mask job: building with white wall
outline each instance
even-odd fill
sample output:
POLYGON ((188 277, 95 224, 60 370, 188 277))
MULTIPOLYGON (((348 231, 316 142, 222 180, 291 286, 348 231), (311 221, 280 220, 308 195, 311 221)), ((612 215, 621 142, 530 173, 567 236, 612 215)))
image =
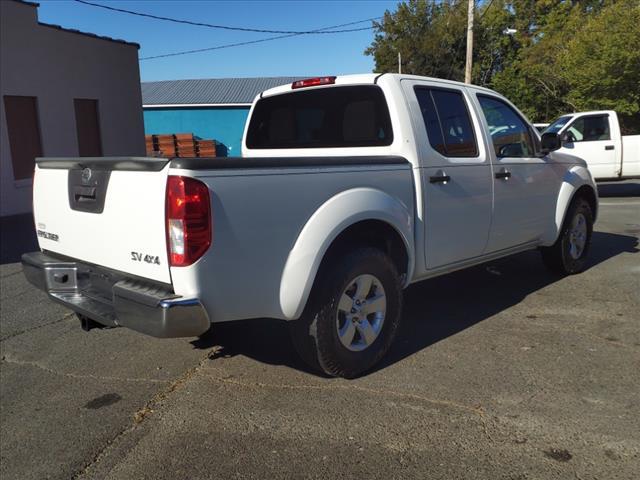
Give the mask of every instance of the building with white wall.
POLYGON ((137 44, 81 32, 38 22, 37 3, 1 0, 0 8, 0 217, 31 212, 31 192, 34 158, 40 156, 139 156, 145 154, 144 132, 137 44))

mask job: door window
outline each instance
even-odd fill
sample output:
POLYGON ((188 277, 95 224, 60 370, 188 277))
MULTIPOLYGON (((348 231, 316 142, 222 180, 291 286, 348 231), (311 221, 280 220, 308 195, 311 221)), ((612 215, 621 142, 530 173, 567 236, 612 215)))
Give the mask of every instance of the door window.
POLYGON ((431 146, 442 155, 449 157, 478 157, 478 150, 472 123, 461 91, 432 88, 416 87, 415 92, 421 111, 431 146))
POLYGON ((535 156, 535 151, 531 133, 528 125, 512 107, 497 98, 481 95, 477 96, 487 123, 497 158, 510 157, 514 157, 518 158, 535 156))
POLYGON ((572 117, 570 115, 568 116, 562 116, 557 119, 548 126, 544 131, 547 132, 557 133, 570 121, 572 117))
POLYGON ((607 140, 611 140, 608 115, 598 115, 578 118, 568 128, 566 133, 568 142, 581 142, 607 140))

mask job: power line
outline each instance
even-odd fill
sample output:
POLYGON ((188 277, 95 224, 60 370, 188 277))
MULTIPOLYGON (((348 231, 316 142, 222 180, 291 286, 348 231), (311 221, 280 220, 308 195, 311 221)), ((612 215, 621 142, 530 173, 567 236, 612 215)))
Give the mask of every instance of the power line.
POLYGON ((163 54, 139 58, 140 61, 157 59, 183 55, 192 54, 228 48, 265 42, 290 37, 297 36, 300 34, 289 34, 266 38, 250 41, 240 42, 211 47, 163 54))
MULTIPOLYGON (((140 61, 157 59, 183 55, 199 53, 247 45, 260 43, 280 39, 294 37, 307 34, 308 33, 303 32, 301 33, 294 33, 269 37, 250 41, 239 42, 210 47, 170 53, 138 58, 140 61)), ((337 33, 342 31, 326 31, 333 29, 368 21, 381 19, 381 17, 364 20, 326 27, 311 31, 311 33, 337 33)), ((363 27, 365 28, 352 29, 348 31, 360 31, 369 30, 374 27, 363 27)))
MULTIPOLYGON (((219 25, 167 17, 141 12, 134 11, 96 3, 85 0, 73 0, 76 2, 82 4, 120 13, 124 13, 136 16, 175 23, 209 28, 226 30, 261 33, 285 34, 289 35, 316 34, 341 33, 365 30, 362 28, 326 31, 330 28, 305 31, 279 30, 262 29, 243 27, 234 27, 226 25, 219 25)), ((331 28, 338 28, 342 26, 354 25, 379 19, 381 17, 375 17, 345 24, 331 28)))
POLYGON ((487 11, 491 6, 493 4, 493 0, 489 0, 489 1, 488 5, 485 6, 483 10, 480 14, 479 17, 482 18, 487 11))

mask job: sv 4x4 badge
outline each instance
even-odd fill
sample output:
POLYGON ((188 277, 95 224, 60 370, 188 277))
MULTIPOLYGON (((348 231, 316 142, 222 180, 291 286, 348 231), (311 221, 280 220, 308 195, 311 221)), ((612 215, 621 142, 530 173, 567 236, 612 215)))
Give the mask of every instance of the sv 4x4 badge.
POLYGON ((131 254, 131 259, 132 261, 143 262, 147 262, 145 263, 160 265, 160 260, 158 256, 156 256, 145 254, 140 253, 132 251, 131 254))

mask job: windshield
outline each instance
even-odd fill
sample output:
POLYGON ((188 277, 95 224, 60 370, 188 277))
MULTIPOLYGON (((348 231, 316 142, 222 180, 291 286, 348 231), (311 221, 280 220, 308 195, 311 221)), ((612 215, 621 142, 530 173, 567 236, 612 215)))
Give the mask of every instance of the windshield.
POLYGON ((544 132, 548 132, 557 133, 571 120, 572 116, 570 115, 565 115, 567 116, 562 116, 557 119, 553 122, 545 129, 544 128, 544 132))
POLYGON ((288 93, 264 98, 258 101, 254 109, 247 133, 247 147, 257 149, 380 146, 391 145, 393 138, 388 108, 382 90, 373 84, 360 86, 341 86, 288 93))

